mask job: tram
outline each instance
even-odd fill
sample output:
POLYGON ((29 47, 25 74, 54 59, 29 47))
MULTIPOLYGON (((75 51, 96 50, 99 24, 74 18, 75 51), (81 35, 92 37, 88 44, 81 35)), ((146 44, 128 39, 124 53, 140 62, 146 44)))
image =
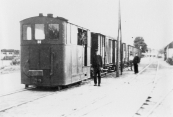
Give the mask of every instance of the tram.
MULTIPOLYGON (((92 57, 93 59, 94 51, 97 49, 102 57, 103 61, 103 68, 102 75, 107 73, 116 71, 117 41, 116 39, 106 35, 100 33, 92 32, 88 29, 69 22, 67 19, 60 17, 53 17, 53 14, 49 14, 46 16, 40 13, 38 16, 28 18, 21 21, 20 20, 21 44, 21 83, 25 85, 26 88, 30 85, 48 87, 56 87, 60 88, 67 85, 82 81, 91 77, 92 57)), ((129 54, 132 53, 135 55, 135 53, 140 53, 140 50, 130 45, 123 43, 122 53, 123 61, 124 63, 129 61, 129 54)))
POLYGON ((47 16, 43 16, 43 14, 39 14, 39 16, 29 18, 25 19, 20 22, 21 30, 21 83, 28 87, 29 85, 44 86, 52 87, 57 86, 61 86, 70 84, 86 79, 90 77, 90 52, 91 47, 90 42, 91 41, 90 30, 68 22, 66 18, 58 17, 54 18, 52 14, 48 14, 47 16))

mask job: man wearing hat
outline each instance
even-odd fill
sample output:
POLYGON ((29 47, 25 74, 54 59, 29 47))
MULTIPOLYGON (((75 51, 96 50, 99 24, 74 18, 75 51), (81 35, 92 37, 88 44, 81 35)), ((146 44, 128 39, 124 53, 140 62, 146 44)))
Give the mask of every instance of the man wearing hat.
POLYGON ((101 70, 103 65, 102 62, 102 58, 100 54, 99 56, 98 49, 96 49, 92 60, 92 66, 94 70, 94 86, 96 86, 97 84, 97 76, 98 74, 98 86, 100 86, 101 80, 101 70))
POLYGON ((138 54, 135 54, 135 56, 133 60, 134 69, 134 73, 137 74, 138 72, 138 63, 140 63, 140 57, 139 59, 138 54))

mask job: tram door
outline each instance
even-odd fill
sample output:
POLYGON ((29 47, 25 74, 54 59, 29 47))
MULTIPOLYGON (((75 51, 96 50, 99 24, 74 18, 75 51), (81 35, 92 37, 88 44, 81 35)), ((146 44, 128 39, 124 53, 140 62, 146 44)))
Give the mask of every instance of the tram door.
POLYGON ((29 50, 30 55, 29 56, 30 63, 30 67, 31 71, 33 68, 33 70, 46 69, 50 69, 50 47, 48 46, 36 45, 38 46, 33 46, 33 47, 31 46, 29 50))

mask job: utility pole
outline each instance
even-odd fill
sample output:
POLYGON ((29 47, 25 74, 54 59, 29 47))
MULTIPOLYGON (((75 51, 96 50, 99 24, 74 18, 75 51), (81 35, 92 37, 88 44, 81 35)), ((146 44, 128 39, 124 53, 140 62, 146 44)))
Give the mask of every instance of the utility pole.
POLYGON ((120 59, 121 69, 121 74, 122 76, 123 68, 123 50, 122 37, 122 33, 121 20, 121 11, 120 6, 121 8, 120 4, 120 0, 119 1, 119 15, 120 23, 119 21, 120 25, 120 30, 119 28, 120 32, 120 57, 121 61, 120 59))
MULTIPOLYGON (((120 61, 121 65, 121 74, 122 76, 123 68, 123 50, 122 37, 122 33, 120 29, 120 36, 121 34, 120 39, 120 57, 121 61, 120 59, 121 63, 120 61)), ((121 23, 121 21, 119 22, 121 23)), ((122 24, 120 24, 120 25, 121 25, 122 24)))
POLYGON ((121 51, 121 44, 122 42, 121 41, 122 39, 120 37, 121 37, 121 20, 120 7, 120 0, 119 1, 119 7, 118 12, 119 10, 118 14, 119 12, 118 17, 119 15, 118 20, 118 31, 117 44, 117 50, 116 63, 116 77, 119 77, 119 57, 120 55, 120 60, 121 58, 121 52, 120 53, 119 55, 119 38, 120 38, 120 51, 121 51))
POLYGON ((117 52, 116 55, 117 53, 116 58, 116 77, 119 77, 119 31, 118 31, 117 44, 117 52))

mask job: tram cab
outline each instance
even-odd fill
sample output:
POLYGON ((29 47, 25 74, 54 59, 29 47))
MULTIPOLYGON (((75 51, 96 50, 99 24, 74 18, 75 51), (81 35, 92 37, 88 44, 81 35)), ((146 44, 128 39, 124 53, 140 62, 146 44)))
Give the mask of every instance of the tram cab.
POLYGON ((85 79, 90 78, 90 38, 90 31, 82 27, 69 23, 67 19, 60 17, 54 18, 52 14, 48 14, 47 16, 43 16, 43 14, 39 14, 39 16, 29 18, 25 19, 20 22, 21 30, 21 83, 28 87, 29 85, 42 86, 46 86, 50 87, 67 85, 84 80, 85 79))

